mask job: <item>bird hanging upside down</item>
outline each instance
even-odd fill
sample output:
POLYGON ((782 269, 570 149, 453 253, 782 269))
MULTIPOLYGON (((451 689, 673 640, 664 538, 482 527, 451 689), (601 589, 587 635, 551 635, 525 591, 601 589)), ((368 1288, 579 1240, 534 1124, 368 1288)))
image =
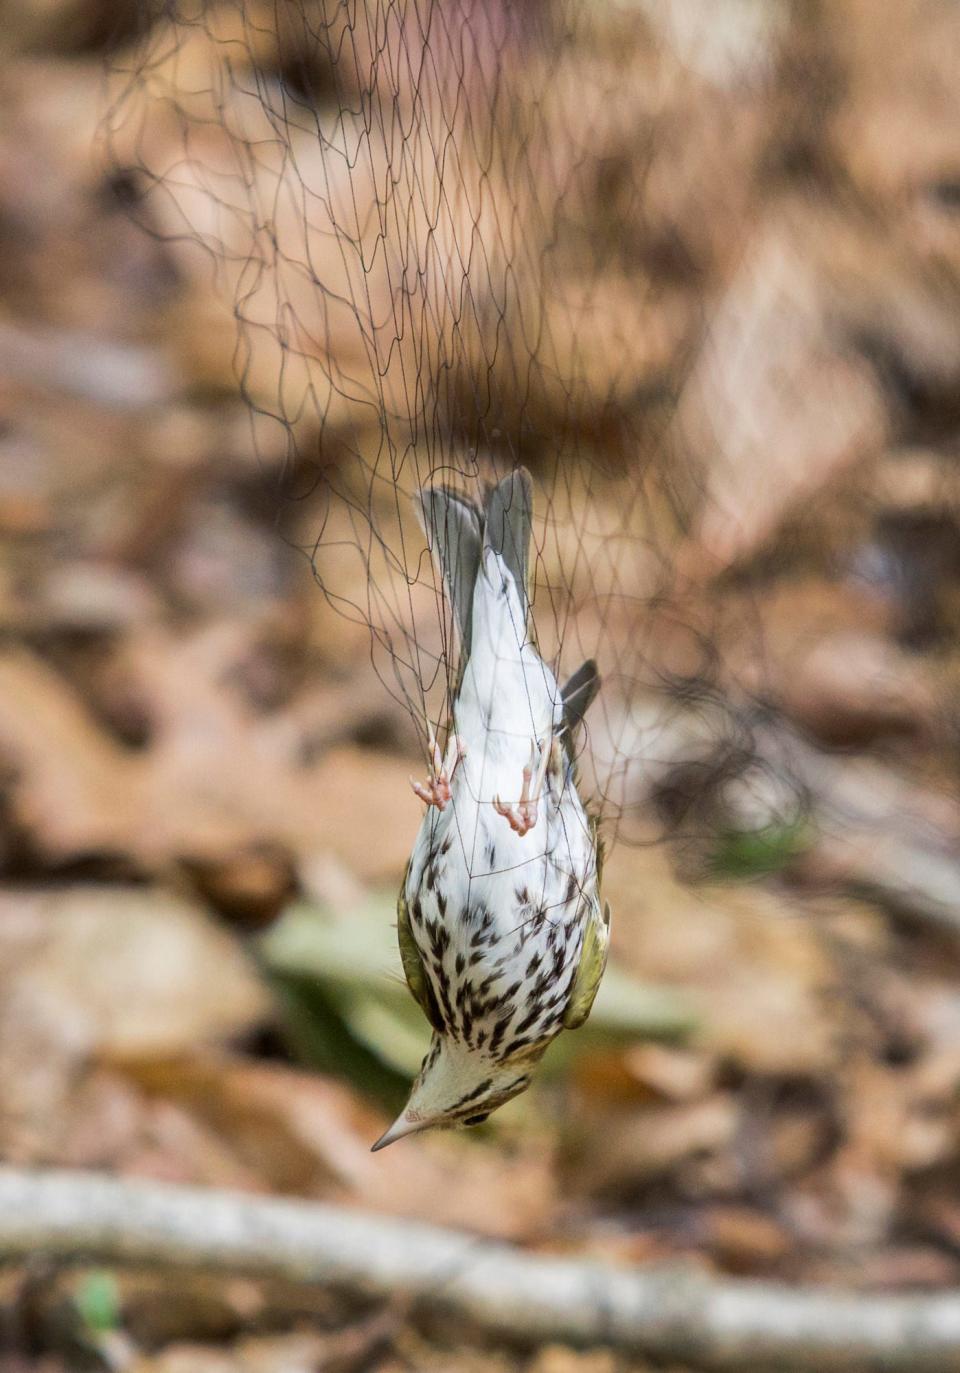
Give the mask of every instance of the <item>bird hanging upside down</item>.
POLYGON ((577 794, 572 735, 600 686, 595 664, 586 661, 561 690, 530 638, 527 575, 532 513, 532 484, 527 470, 519 468, 488 493, 483 510, 463 494, 439 485, 422 492, 418 508, 455 615, 462 645, 461 671, 444 753, 431 735, 432 769, 427 783, 412 783, 427 807, 397 901, 402 964, 410 989, 434 1028, 432 1041, 402 1113, 373 1149, 430 1127, 476 1124, 528 1086, 533 1068, 561 1029, 581 1026, 590 1012, 606 962, 610 908, 600 906, 598 835, 577 794))

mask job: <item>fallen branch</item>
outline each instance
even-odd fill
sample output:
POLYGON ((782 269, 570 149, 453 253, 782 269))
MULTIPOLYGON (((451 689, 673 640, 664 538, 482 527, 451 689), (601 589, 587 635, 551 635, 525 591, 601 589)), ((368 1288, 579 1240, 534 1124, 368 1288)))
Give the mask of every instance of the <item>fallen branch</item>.
POLYGON ((494 1334, 525 1341, 562 1340, 580 1344, 605 1343, 655 1357, 684 1360, 714 1370, 772 1367, 821 1373, 869 1368, 947 1373, 960 1369, 960 1294, 864 1295, 715 1278, 679 1269, 624 1270, 586 1261, 529 1254, 444 1229, 320 1204, 114 1179, 99 1175, 0 1168, 0 1260, 11 1261, 40 1253, 65 1261, 127 1262, 248 1274, 315 1284, 335 1284, 374 1295, 399 1294, 457 1313, 494 1334))

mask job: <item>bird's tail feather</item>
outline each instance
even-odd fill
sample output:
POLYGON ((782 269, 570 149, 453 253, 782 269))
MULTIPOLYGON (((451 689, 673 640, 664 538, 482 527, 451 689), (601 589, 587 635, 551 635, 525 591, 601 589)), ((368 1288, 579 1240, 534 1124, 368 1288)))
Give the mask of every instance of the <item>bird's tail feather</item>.
POLYGON ((532 532, 532 482, 526 469, 518 468, 487 493, 484 506, 484 527, 481 574, 475 591, 472 647, 461 694, 461 704, 478 703, 487 728, 528 740, 532 732, 538 736, 549 728, 557 707, 555 680, 538 655, 530 635, 528 577, 528 563, 532 532))
POLYGON ((528 566, 532 527, 532 481, 527 468, 518 467, 489 491, 485 502, 484 547, 489 546, 502 559, 513 577, 520 599, 524 620, 529 611, 528 566))
POLYGON ((488 492, 483 511, 461 492, 441 485, 430 487, 421 492, 415 504, 431 548, 441 570, 447 595, 454 612, 465 658, 471 649, 474 593, 482 567, 484 549, 489 547, 503 562, 513 578, 520 600, 522 615, 525 623, 529 612, 528 569, 532 524, 532 484, 529 472, 521 466, 510 474, 488 492))
POLYGON ((447 595, 454 612, 465 656, 469 654, 472 628, 474 590, 480 572, 483 541, 483 518, 480 510, 469 498, 450 488, 435 486, 426 489, 420 493, 417 509, 434 555, 441 569, 447 595))
POLYGON ((529 558, 532 535, 532 482, 529 472, 520 466, 487 492, 483 510, 462 492, 440 485, 423 490, 415 505, 444 581, 446 593, 454 612, 462 644, 460 683, 468 697, 482 699, 488 726, 495 716, 515 714, 516 700, 537 701, 549 712, 562 705, 562 732, 568 745, 601 684, 595 663, 589 659, 571 677, 557 698, 557 684, 538 656, 529 637, 529 558), (521 690, 512 703, 504 674, 513 673, 521 690))

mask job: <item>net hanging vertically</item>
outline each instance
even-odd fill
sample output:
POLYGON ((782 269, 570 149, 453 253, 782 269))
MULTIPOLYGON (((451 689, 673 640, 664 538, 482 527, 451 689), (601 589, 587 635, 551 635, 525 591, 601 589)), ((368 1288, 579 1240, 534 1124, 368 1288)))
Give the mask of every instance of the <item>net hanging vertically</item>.
MULTIPOLYGON (((196 364, 201 381, 206 357, 229 352, 248 401, 265 466, 283 472, 283 498, 305 497, 307 540, 320 587, 334 607, 369 627, 374 667, 388 690, 410 710, 423 736, 446 717, 457 658, 454 628, 412 508, 412 495, 439 478, 478 498, 486 485, 523 460, 535 476, 535 622, 543 654, 563 675, 596 656, 606 687, 592 720, 593 799, 612 831, 626 828, 639 756, 654 769, 679 686, 684 711, 694 696, 715 730, 712 628, 672 608, 673 560, 696 483, 693 471, 665 435, 701 318, 704 282, 723 269, 746 178, 719 185, 704 176, 718 147, 745 167, 758 153, 761 131, 732 87, 746 76, 724 54, 664 43, 663 16, 646 4, 483 3, 479 0, 302 0, 236 3, 164 5, 113 62, 107 130, 110 154, 143 188, 140 211, 196 283, 205 314, 196 364), (688 108, 696 102, 711 135, 686 146, 688 108)), ((764 70, 763 26, 737 57, 751 80, 764 70)))

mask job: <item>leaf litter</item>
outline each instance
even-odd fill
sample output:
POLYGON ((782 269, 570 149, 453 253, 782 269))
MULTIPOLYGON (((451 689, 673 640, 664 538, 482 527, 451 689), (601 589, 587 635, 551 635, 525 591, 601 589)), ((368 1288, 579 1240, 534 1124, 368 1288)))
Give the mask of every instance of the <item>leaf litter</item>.
MULTIPOLYGON (((405 781, 418 755, 408 715, 370 677, 367 631, 332 612, 291 547, 316 535, 317 502, 281 511, 257 461, 283 465, 286 447, 263 415, 254 442, 233 381, 232 295, 117 210, 88 151, 99 112, 100 64, 68 50, 93 5, 11 6, 0 169, 5 299, 0 326, 0 847, 0 1148, 5 1159, 330 1199, 539 1246, 633 1262, 688 1258, 711 1271, 882 1288, 956 1285, 960 1218, 954 1196, 960 1152, 960 997, 953 972, 960 919, 956 770, 959 588, 955 386, 960 373, 959 244, 943 203, 943 158, 955 147, 956 111, 927 107, 903 66, 940 81, 957 20, 908 5, 880 26, 854 1, 758 34, 758 54, 777 44, 781 85, 725 86, 723 48, 666 61, 661 92, 683 137, 648 168, 644 251, 654 263, 672 233, 695 247, 703 272, 651 296, 649 328, 631 361, 635 383, 676 385, 671 444, 696 454, 699 507, 687 528, 666 533, 684 581, 672 623, 714 626, 725 704, 736 719, 757 686, 754 615, 764 644, 765 719, 750 732, 755 754, 731 776, 726 741, 701 710, 623 702, 623 724, 641 740, 623 785, 661 842, 615 848, 607 868, 617 962, 590 1024, 531 1096, 473 1135, 417 1140, 372 1159, 368 1152, 423 1044, 423 1027, 396 976, 390 908, 419 812, 405 781), (811 124, 789 74, 814 54, 835 60, 846 81, 834 106, 811 124), (833 167, 834 182, 764 181, 777 161, 833 167), (802 816, 767 783, 788 771, 805 779, 802 816), (765 148, 762 132, 785 101, 792 111, 781 145, 765 148), (828 187, 854 186, 865 214, 828 187)), ((60 1373, 83 1346, 105 1365, 145 1373, 293 1373, 314 1368, 613 1373, 639 1366, 609 1352, 546 1348, 512 1355, 389 1312, 357 1317, 345 1300, 318 1315, 259 1286, 208 1285, 196 1298, 154 1274, 88 1275, 79 1300, 7 1286, 3 1304, 47 1352, 10 1366, 60 1373), (160 1305, 180 1314, 164 1327, 143 1314, 160 1305)), ((689 648, 664 617, 643 635, 648 679, 669 674, 689 648)), ((584 412, 610 380, 605 346, 582 379, 584 412)), ((253 359, 250 388, 272 386, 276 354, 269 337, 253 359)), ((556 558, 577 534, 573 505, 558 513, 556 558)), ((606 283, 611 338, 624 311, 615 276, 606 283)), ((577 67, 558 73, 551 100, 575 98, 577 67)), ((603 538, 588 561, 601 600, 603 538)), ((641 589, 651 572, 638 542, 635 575, 641 589)), ((197 37, 198 70, 217 58, 197 37)), ((318 557, 346 558, 336 537, 318 557)))

